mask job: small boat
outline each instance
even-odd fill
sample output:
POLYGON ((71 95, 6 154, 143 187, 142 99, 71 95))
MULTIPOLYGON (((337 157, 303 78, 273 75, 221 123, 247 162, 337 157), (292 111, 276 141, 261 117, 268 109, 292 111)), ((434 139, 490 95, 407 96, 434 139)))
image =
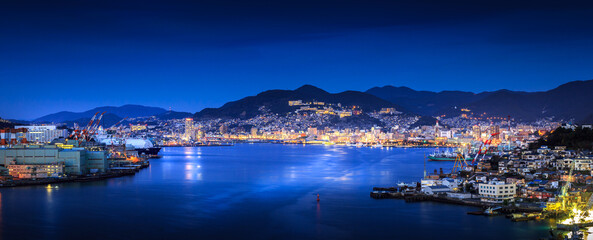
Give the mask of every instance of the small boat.
POLYGON ((496 207, 494 208, 491 207, 487 208, 484 212, 484 214, 488 216, 493 216, 501 214, 495 210, 497 210, 503 208, 501 207, 496 207))

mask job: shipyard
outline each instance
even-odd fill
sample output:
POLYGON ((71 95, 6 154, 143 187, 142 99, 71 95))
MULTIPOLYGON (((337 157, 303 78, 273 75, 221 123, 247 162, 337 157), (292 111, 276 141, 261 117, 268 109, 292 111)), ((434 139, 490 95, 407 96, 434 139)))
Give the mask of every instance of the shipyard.
MULTIPOLYGON (((1 181, 0 186, 9 187, 71 182, 101 180, 109 178, 132 175, 141 169, 149 167, 149 158, 158 157, 159 148, 155 148, 151 146, 136 148, 138 140, 128 140, 127 145, 124 136, 114 134, 109 137, 109 141, 101 140, 97 136, 97 130, 104 132, 100 124, 103 114, 96 113, 88 124, 84 127, 76 127, 70 131, 66 129, 59 129, 51 125, 25 126, 17 126, 13 129, 0 129, 0 173, 1 181), (27 137, 34 140, 30 142, 27 137)), ((109 129, 115 129, 117 123, 109 129)))

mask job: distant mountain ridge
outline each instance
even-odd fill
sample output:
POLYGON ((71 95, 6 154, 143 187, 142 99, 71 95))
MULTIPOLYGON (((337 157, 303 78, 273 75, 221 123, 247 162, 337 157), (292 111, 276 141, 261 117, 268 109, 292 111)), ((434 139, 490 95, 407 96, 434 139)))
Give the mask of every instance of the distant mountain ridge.
POLYGON ((76 112, 64 111, 52 114, 47 115, 33 120, 33 122, 50 122, 59 123, 63 122, 76 121, 80 119, 89 119, 97 112, 106 112, 106 114, 113 114, 121 119, 126 117, 130 118, 150 116, 154 116, 168 112, 165 109, 157 107, 150 107, 139 105, 135 105, 129 104, 118 107, 112 106, 98 107, 90 110, 82 112, 76 112))
POLYGON ((417 91, 407 87, 383 86, 385 87, 373 87, 365 92, 400 105, 418 114, 432 116, 438 114, 448 107, 457 106, 482 99, 491 94, 490 92, 477 93, 458 91, 443 91, 439 92, 425 91, 417 91))
POLYGON ((481 112, 485 112, 491 115, 505 116, 509 115, 515 118, 527 121, 532 121, 546 117, 556 117, 556 121, 561 119, 566 121, 573 120, 577 123, 584 121, 589 116, 593 113, 593 79, 586 81, 575 81, 560 85, 556 88, 542 92, 520 92, 505 90, 497 91, 478 101, 467 104, 465 105, 474 111, 481 112))
POLYGON ((218 108, 206 108, 194 114, 185 112, 168 111, 162 108, 137 105, 124 105, 119 107, 109 106, 96 108, 83 112, 73 112, 65 111, 51 114, 35 119, 33 123, 86 122, 97 112, 106 112, 113 115, 105 119, 105 123, 127 117, 132 118, 154 116, 161 120, 176 119, 189 117, 200 118, 250 118, 260 114, 259 108, 263 106, 268 110, 274 113, 284 114, 293 111, 299 107, 288 106, 288 101, 301 100, 305 102, 318 101, 328 103, 340 103, 345 106, 358 106, 365 112, 377 111, 381 108, 392 107, 402 112, 424 116, 436 116, 444 114, 448 116, 459 116, 461 108, 468 108, 474 113, 484 113, 488 116, 504 117, 509 116, 515 119, 525 121, 533 121, 547 117, 554 117, 558 120, 572 121, 576 123, 593 123, 593 80, 568 82, 548 91, 533 92, 513 91, 504 89, 499 91, 477 93, 460 91, 443 91, 439 92, 425 91, 417 91, 407 87, 400 87, 388 86, 372 88, 364 92, 354 91, 346 91, 338 93, 331 93, 311 85, 304 85, 294 90, 270 90, 227 103, 218 108))
POLYGON ((453 115, 458 115, 461 108, 467 108, 476 113, 485 113, 489 116, 505 117, 510 116, 516 119, 527 121, 533 121, 547 117, 554 117, 565 120, 573 119, 577 122, 587 121, 593 113, 593 80, 586 81, 575 81, 563 84, 551 90, 540 92, 531 92, 513 91, 504 89, 492 92, 472 93, 473 92, 451 91, 434 92, 428 91, 418 91, 405 87, 398 87, 388 86, 371 88, 365 92, 395 103, 419 114, 432 116, 444 114, 453 115))
POLYGON ((400 106, 396 104, 367 93, 355 91, 347 91, 333 94, 311 85, 305 85, 294 90, 268 90, 253 96, 246 97, 236 101, 226 103, 221 108, 206 108, 194 115, 197 118, 250 118, 259 114, 259 108, 264 106, 272 112, 282 114, 293 111, 299 107, 289 106, 288 101, 301 100, 305 102, 317 101, 336 104, 339 103, 345 106, 358 106, 364 111, 372 111, 392 107, 402 111, 406 111, 400 106))

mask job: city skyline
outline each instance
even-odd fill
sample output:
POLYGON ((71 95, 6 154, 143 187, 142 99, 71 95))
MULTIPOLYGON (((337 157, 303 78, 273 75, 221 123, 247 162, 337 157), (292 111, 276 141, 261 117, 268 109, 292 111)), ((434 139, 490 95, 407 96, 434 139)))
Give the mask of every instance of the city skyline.
POLYGON ((128 1, 74 2, 15 1, 5 2, 0 15, 0 24, 3 30, 0 78, 7 89, 26 89, 26 93, 19 91, 8 91, 0 97, 1 117, 28 119, 62 110, 81 111, 99 106, 133 103, 194 112, 206 107, 213 107, 270 89, 294 89, 304 84, 311 84, 331 92, 354 90, 363 91, 375 86, 391 85, 431 91, 456 90, 477 92, 504 89, 524 91, 540 91, 550 89, 568 81, 592 79, 593 25, 589 19, 592 4, 583 0, 559 3, 554 1, 522 2, 498 1, 490 3, 425 1, 412 3, 374 1, 362 3, 355 1, 289 1, 273 3, 254 1, 240 3, 215 1, 192 2, 178 1, 165 3, 128 1))
POLYGON ((462 0, 99 0, 1 0, 0 5, 0 165, 0 239, 478 239, 593 239, 593 14, 593 0, 504 0, 486 1, 462 0))

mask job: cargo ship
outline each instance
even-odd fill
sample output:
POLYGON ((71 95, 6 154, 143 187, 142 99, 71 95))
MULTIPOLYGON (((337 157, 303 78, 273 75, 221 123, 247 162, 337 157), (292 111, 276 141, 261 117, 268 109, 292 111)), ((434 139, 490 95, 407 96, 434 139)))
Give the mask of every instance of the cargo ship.
MULTIPOLYGON (((431 161, 455 161, 457 157, 458 153, 456 152, 437 152, 439 153, 434 153, 429 155, 428 158, 431 161)), ((463 154, 461 154, 463 157, 465 161, 471 161, 473 158, 466 156, 463 154)))

